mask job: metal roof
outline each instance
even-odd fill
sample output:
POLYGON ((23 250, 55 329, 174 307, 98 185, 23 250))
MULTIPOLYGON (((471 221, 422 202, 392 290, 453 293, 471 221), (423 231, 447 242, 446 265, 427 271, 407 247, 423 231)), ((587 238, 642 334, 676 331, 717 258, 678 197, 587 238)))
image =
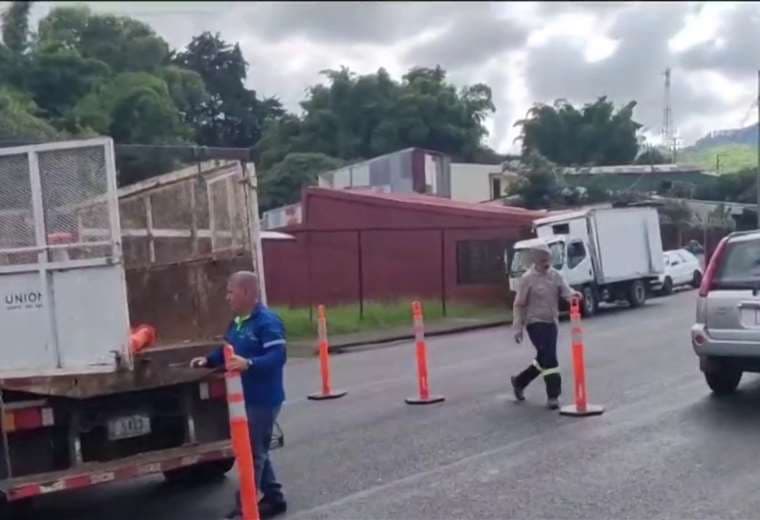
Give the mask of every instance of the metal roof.
POLYGON ((413 193, 390 193, 358 189, 345 190, 311 187, 306 190, 306 196, 323 196, 375 203, 385 203, 441 212, 458 213, 467 213, 473 216, 483 217, 488 215, 502 217, 519 217, 532 220, 547 215, 546 210, 528 210, 514 207, 465 202, 436 196, 413 193))

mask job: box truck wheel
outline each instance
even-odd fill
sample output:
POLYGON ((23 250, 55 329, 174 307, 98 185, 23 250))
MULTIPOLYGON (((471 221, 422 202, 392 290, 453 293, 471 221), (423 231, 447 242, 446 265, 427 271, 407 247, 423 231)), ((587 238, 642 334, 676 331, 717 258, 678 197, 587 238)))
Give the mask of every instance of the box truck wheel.
POLYGON ((235 463, 235 458, 230 458, 216 461, 208 462, 164 472, 164 476, 167 481, 171 482, 188 483, 199 483, 218 480, 224 477, 225 474, 232 469, 235 463))
POLYGON ((582 291, 583 297, 582 314, 584 318, 593 316, 597 312, 598 308, 598 301, 597 301, 595 288, 592 286, 585 286, 582 291))
POLYGON ((628 290, 628 301, 631 307, 638 307, 644 304, 646 300, 647 292, 646 286, 642 280, 636 280, 630 284, 628 290))

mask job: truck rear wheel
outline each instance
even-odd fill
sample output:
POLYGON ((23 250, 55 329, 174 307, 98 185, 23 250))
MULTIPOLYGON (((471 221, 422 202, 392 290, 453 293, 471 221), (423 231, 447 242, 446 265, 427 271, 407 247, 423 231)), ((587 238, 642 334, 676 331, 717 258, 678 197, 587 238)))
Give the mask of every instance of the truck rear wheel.
POLYGON ((189 484, 194 483, 200 483, 218 480, 222 479, 233 467, 235 463, 235 458, 230 458, 216 461, 208 462, 164 472, 164 476, 167 481, 172 483, 176 482, 189 484))
POLYGON ((631 307, 635 308, 641 306, 645 303, 647 295, 647 289, 643 281, 639 280, 636 280, 629 285, 627 299, 631 307))
POLYGON ((598 303, 595 292, 594 287, 590 286, 585 286, 582 291, 583 296, 582 307, 582 317, 587 318, 592 316, 597 313, 598 307, 598 303))
POLYGON ((0 518, 10 520, 30 520, 34 518, 34 511, 33 502, 31 499, 27 499, 20 502, 9 503, 4 496, 0 493, 0 518))

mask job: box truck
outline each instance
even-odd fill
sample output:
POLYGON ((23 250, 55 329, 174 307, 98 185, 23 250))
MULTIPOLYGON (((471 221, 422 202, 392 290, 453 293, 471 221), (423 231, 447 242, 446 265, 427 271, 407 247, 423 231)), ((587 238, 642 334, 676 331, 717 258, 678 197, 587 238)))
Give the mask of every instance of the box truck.
POLYGON ((571 286, 583 294, 582 311, 586 317, 596 313, 600 302, 627 302, 632 308, 643 305, 652 286, 664 270, 662 245, 658 213, 654 208, 642 207, 624 208, 596 208, 565 212, 534 221, 536 237, 515 243, 509 264, 509 277, 510 287, 514 292, 518 279, 530 265, 530 250, 540 243, 548 246, 552 254, 553 267, 562 274, 571 286))

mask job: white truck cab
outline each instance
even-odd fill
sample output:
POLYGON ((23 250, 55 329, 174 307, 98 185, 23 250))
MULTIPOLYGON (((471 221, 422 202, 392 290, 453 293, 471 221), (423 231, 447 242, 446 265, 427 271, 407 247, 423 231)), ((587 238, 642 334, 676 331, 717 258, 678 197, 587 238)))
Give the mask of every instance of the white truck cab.
POLYGON ((534 221, 537 238, 516 242, 511 260, 505 255, 508 260, 510 289, 515 292, 517 280, 530 265, 530 250, 540 243, 547 245, 552 253, 553 267, 562 274, 571 286, 583 294, 583 311, 586 316, 594 315, 600 301, 614 302, 625 300, 633 307, 643 305, 650 287, 664 270, 659 220, 656 210, 652 208, 637 207, 633 208, 598 208, 564 213, 534 221))

